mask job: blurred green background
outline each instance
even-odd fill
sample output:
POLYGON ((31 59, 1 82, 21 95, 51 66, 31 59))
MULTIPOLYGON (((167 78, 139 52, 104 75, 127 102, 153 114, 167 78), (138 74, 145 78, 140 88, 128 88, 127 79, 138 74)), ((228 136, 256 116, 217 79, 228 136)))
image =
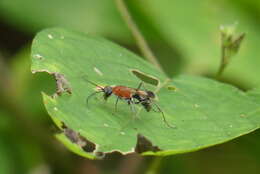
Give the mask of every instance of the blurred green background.
MULTIPOLYGON (((56 129, 52 123, 43 106, 40 92, 44 91, 51 94, 55 91, 54 78, 45 73, 31 74, 30 69, 30 44, 36 33, 44 28, 56 26, 69 28, 74 30, 103 36, 139 54, 138 49, 129 31, 116 8, 114 1, 110 0, 78 0, 74 1, 64 0, 0 0, 0 174, 54 174, 58 173, 69 174, 81 174, 89 173, 93 174, 134 173, 148 173, 152 171, 156 173, 203 174, 233 173, 240 174, 260 174, 260 130, 227 143, 196 152, 162 158, 144 157, 134 154, 125 156, 115 153, 107 155, 103 161, 92 161, 78 156, 68 151, 52 136, 56 129)), ((243 90, 259 87, 260 83, 260 54, 259 50, 260 40, 260 0, 203 0, 199 1, 193 0, 188 1, 176 0, 148 0, 144 1, 128 0, 127 5, 133 17, 167 74, 173 77, 178 74, 183 73, 213 77, 217 71, 220 61, 220 38, 219 27, 222 25, 238 23, 238 32, 246 32, 247 36, 238 55, 233 59, 220 80, 234 85, 243 90)))

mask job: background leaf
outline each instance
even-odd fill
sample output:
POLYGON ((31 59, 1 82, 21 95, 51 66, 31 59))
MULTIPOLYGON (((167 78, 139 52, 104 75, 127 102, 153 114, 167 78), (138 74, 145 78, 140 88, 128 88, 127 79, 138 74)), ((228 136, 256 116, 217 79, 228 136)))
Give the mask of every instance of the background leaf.
MULTIPOLYGON (((172 47, 176 48, 180 54, 182 59, 182 67, 180 71, 192 74, 215 75, 220 63, 220 34, 219 27, 222 25, 238 23, 238 32, 246 32, 246 37, 239 53, 232 60, 230 64, 223 74, 223 79, 232 83, 238 84, 239 86, 247 89, 258 86, 260 85, 259 76, 259 68, 260 62, 258 58, 259 54, 258 48, 259 42, 259 24, 257 21, 250 8, 251 13, 241 10, 242 7, 246 8, 246 4, 253 6, 255 10, 260 8, 258 1, 250 1, 240 0, 240 3, 245 5, 238 6, 239 3, 229 3, 232 1, 220 1, 214 2, 214 6, 212 6, 213 1, 209 0, 195 1, 182 1, 180 0, 176 1, 164 0, 160 1, 152 0, 142 3, 138 3, 138 1, 129 1, 129 5, 133 8, 133 12, 137 9, 143 12, 142 14, 143 18, 149 19, 151 28, 155 27, 172 47)), ((139 26, 143 26, 142 22, 137 15, 135 19, 139 24, 139 26)), ((175 55, 169 54, 164 54, 169 60, 176 56, 175 55)), ((174 67, 174 61, 172 65, 174 67)), ((169 64, 167 67, 170 68, 169 64)))
MULTIPOLYGON (((259 128, 260 119, 259 114, 259 104, 255 103, 248 95, 231 86, 220 83, 209 79, 189 76, 181 76, 174 78, 172 82, 165 83, 167 80, 165 75, 159 72, 153 66, 126 50, 104 39, 90 35, 86 35, 62 29, 48 29, 38 34, 33 43, 32 52, 32 66, 31 68, 33 72, 41 71, 62 74, 67 81, 67 85, 72 89, 72 94, 63 93, 63 95, 54 98, 45 94, 43 96, 45 105, 49 114, 58 126, 61 128, 63 123, 70 129, 81 135, 89 141, 95 143, 96 147, 94 155, 98 152, 106 152, 119 151, 123 153, 133 152, 137 142, 137 134, 142 135, 155 146, 157 146, 163 151, 153 152, 145 152, 144 154, 164 155, 189 152, 224 142, 252 131, 259 128), (107 103, 103 103, 101 99, 92 99, 90 107, 86 107, 85 98, 94 91, 95 87, 84 80, 84 76, 100 85, 124 85, 132 87, 136 87, 140 81, 130 70, 136 69, 159 79, 162 85, 158 93, 159 100, 158 102, 165 114, 168 121, 178 127, 175 129, 170 129, 163 122, 159 113, 152 112, 148 113, 140 108, 136 108, 141 111, 137 119, 132 120, 133 115, 127 105, 123 102, 121 102, 119 111, 115 113, 114 109, 115 97, 111 97, 107 103), (171 90, 171 86, 177 89, 175 91, 171 90)), ((151 90, 158 88, 147 84, 147 88, 151 90)))
POLYGON ((132 41, 129 33, 115 7, 114 3, 111 1, 101 0, 97 1, 87 0, 78 0, 77 2, 73 2, 68 0, 48 0, 44 1, 36 0, 26 0, 22 1, 16 0, 12 1, 6 0, 0 0, 0 13, 3 17, 7 18, 9 23, 26 32, 31 33, 29 32, 35 33, 40 30, 47 27, 54 26, 59 26, 71 28, 80 31, 88 33, 88 32, 106 36, 110 37, 116 40, 124 40, 128 43, 132 41))
POLYGON ((13 115, 11 115, 5 111, 1 107, 0 112, 0 138, 1 136, 0 145, 0 151, 1 155, 0 164, 0 172, 9 174, 14 173, 27 173, 40 166, 44 164, 43 154, 40 148, 30 137, 26 137, 26 134, 22 131, 19 130, 19 126, 16 121, 14 121, 13 115), (16 164, 14 168, 13 164, 16 164))

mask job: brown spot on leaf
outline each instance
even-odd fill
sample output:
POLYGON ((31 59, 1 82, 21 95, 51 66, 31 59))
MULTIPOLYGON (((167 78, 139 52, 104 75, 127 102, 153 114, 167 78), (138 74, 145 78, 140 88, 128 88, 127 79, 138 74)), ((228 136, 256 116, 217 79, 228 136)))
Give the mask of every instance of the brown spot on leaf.
POLYGON ((102 159, 107 155, 103 152, 95 152, 95 157, 96 155, 97 159, 102 159))
POLYGON ((56 94, 60 95, 64 92, 68 92, 70 95, 72 92, 71 88, 69 84, 69 83, 63 74, 55 73, 52 74, 54 75, 56 82, 56 94))
POLYGON ((68 128, 63 122, 62 129, 63 127, 63 131, 65 135, 71 142, 76 144, 81 147, 84 151, 88 152, 92 152, 94 151, 96 147, 94 143, 91 142, 82 136, 77 132, 70 128, 68 128))
POLYGON ((138 137, 137 142, 135 149, 135 152, 140 153, 142 153, 148 151, 154 151, 152 152, 160 151, 159 147, 158 146, 154 146, 146 137, 140 134, 138 134, 137 139, 138 137))

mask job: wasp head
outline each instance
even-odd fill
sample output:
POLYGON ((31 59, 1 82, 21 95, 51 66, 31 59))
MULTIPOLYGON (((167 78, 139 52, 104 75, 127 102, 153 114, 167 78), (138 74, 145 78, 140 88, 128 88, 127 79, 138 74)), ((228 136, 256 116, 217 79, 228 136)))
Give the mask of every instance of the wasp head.
POLYGON ((154 92, 150 91, 146 91, 147 95, 147 99, 148 98, 154 99, 155 97, 155 96, 154 92))
POLYGON ((112 92, 113 94, 113 90, 111 86, 105 86, 102 90, 104 93, 104 98, 106 101, 108 97, 111 96, 112 92))

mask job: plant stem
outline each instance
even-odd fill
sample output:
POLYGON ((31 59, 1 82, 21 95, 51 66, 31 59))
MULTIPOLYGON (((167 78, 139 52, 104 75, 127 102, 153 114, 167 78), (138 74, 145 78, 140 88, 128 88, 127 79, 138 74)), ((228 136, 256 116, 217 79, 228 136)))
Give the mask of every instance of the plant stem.
POLYGON ((231 58, 237 54, 241 45, 242 41, 244 40, 245 34, 246 33, 242 33, 238 35, 235 34, 235 25, 230 25, 232 26, 222 26, 220 27, 221 41, 221 61, 216 78, 218 79, 226 68, 227 66, 230 62, 231 58))
POLYGON ((225 52, 225 48, 222 44, 221 49, 221 63, 217 74, 217 78, 219 78, 223 72, 227 64, 226 61, 225 52))
POLYGON ((161 66, 154 55, 147 43, 145 39, 138 28, 136 24, 132 18, 125 4, 124 0, 115 0, 118 9, 121 14, 122 17, 131 31, 136 42, 141 52, 146 59, 153 64, 159 69, 162 71, 163 71, 162 67, 161 66))

